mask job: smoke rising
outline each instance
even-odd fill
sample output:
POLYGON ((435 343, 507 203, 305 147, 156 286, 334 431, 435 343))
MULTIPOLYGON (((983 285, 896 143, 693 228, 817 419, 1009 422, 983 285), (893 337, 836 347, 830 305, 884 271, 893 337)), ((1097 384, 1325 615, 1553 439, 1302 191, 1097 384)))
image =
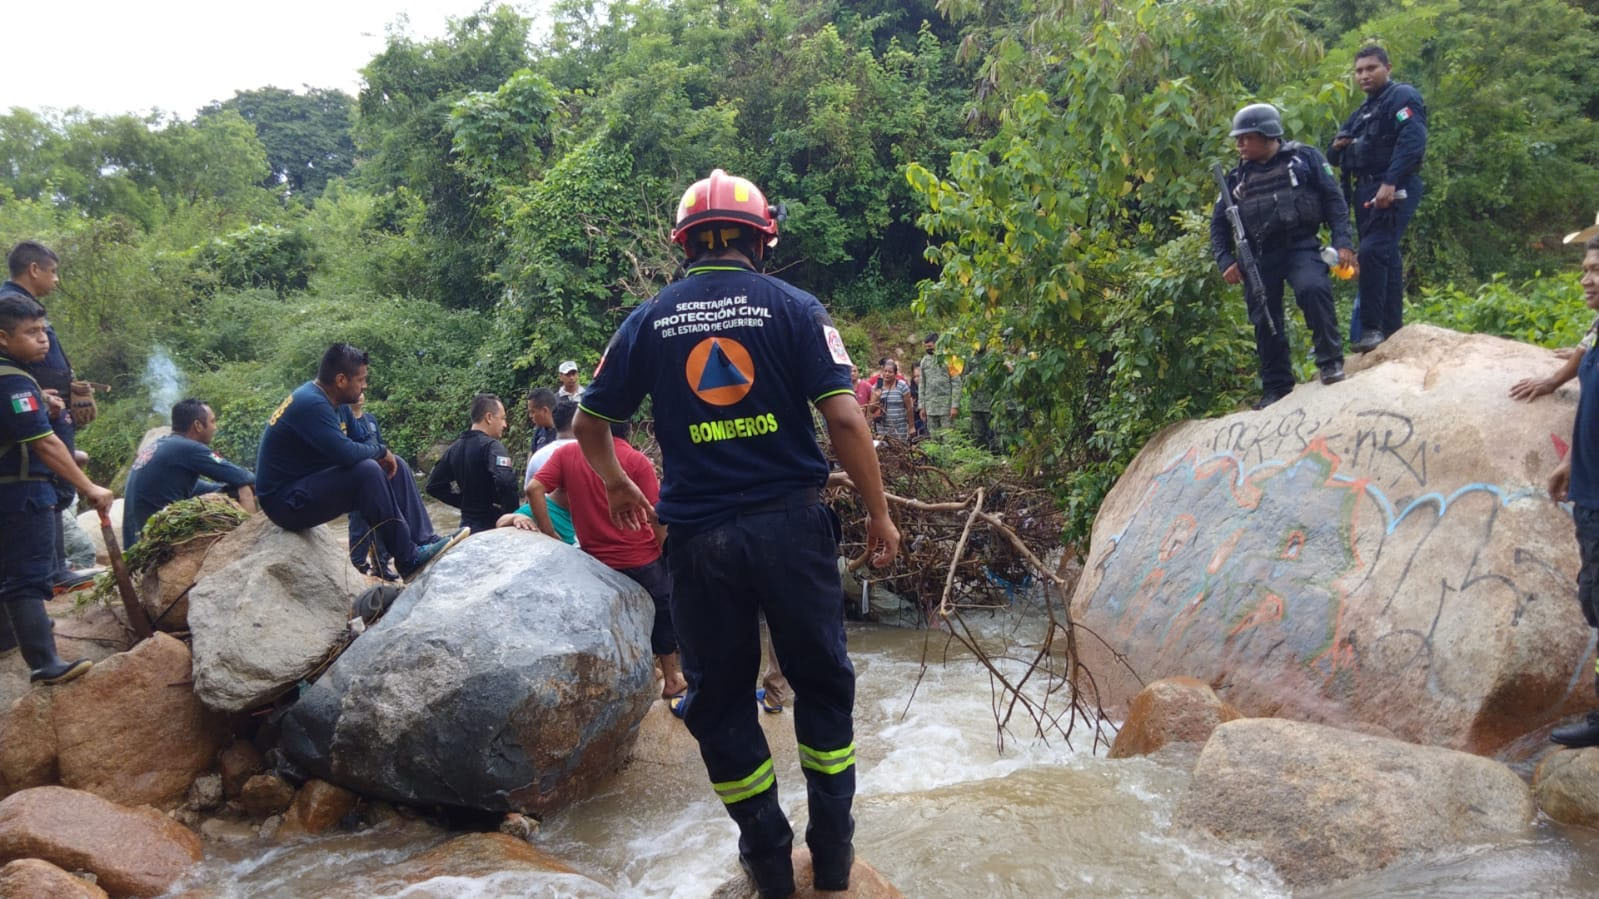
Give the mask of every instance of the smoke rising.
POLYGON ((171 408, 181 399, 184 383, 184 379, 181 371, 162 347, 156 345, 147 361, 141 382, 150 395, 152 412, 165 418, 170 412, 171 408))

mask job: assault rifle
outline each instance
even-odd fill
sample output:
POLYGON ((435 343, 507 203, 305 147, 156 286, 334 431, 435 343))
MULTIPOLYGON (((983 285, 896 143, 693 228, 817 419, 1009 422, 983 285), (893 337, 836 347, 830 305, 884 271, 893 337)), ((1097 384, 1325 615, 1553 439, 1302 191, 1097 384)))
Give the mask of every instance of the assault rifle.
POLYGON ((1243 275, 1244 294, 1250 322, 1256 325, 1264 323, 1272 335, 1278 335, 1278 328, 1266 304, 1266 291, 1243 225, 1240 212, 1230 193, 1223 167, 1217 163, 1212 165, 1212 173, 1219 187, 1224 211, 1232 230, 1237 251, 1238 266, 1243 275))

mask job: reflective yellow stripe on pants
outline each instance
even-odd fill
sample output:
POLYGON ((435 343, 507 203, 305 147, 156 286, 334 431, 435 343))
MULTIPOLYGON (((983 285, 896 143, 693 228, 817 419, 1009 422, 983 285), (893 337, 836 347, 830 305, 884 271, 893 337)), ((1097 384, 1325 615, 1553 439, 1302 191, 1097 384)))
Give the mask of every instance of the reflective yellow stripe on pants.
POLYGON ((775 786, 775 774, 772 761, 769 757, 749 775, 741 780, 713 783, 713 789, 725 804, 732 804, 755 796, 775 786))
POLYGON ((825 774, 835 775, 853 766, 855 762, 855 745, 852 743, 838 750, 824 751, 814 749, 803 744, 798 745, 802 767, 825 774))

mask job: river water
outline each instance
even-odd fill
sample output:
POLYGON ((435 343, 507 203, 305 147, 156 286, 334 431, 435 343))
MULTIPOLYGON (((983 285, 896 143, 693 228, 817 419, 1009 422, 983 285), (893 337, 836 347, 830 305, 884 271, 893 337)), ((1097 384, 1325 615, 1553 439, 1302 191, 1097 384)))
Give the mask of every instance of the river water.
MULTIPOLYGON (((911 897, 1034 896, 1282 896, 1290 893, 1265 861, 1170 823, 1187 785, 1186 767, 1140 759, 1107 761, 1085 735, 1075 748, 1014 733, 998 748, 988 673, 937 634, 852 624, 849 643, 858 670, 857 733, 859 776, 856 852, 911 897), (924 645, 932 661, 922 673, 924 645)), ((443 827, 415 819, 291 844, 207 845, 207 861, 176 889, 207 897, 399 895, 411 897, 622 896, 704 897, 734 872, 736 831, 710 790, 696 756, 677 765, 635 764, 622 772, 599 794, 544 821, 534 843, 610 888, 573 876, 502 874, 487 878, 441 878, 404 888, 384 886, 381 875, 386 866, 449 838, 443 827)), ((1530 838, 1447 850, 1305 896, 1599 896, 1599 835, 1542 821, 1530 838)), ((778 767, 780 789, 797 833, 804 833, 804 792, 788 714, 762 716, 778 767)), ((998 633, 1007 622, 990 621, 987 633, 998 633)))

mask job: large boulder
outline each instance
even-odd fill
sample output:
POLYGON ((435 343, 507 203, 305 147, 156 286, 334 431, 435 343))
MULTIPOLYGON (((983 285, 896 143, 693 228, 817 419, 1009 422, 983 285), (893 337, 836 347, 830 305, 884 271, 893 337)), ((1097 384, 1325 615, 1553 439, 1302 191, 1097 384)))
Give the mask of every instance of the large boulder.
POLYGON ((653 661, 648 644, 654 609, 642 587, 575 548, 525 531, 500 529, 470 537, 435 564, 305 692, 284 719, 282 743, 292 756, 315 775, 369 795, 412 804, 441 804, 493 811, 548 812, 589 794, 598 781, 626 760, 640 721, 653 698, 653 661))
POLYGON ((1560 750, 1551 754, 1539 764, 1534 776, 1534 790, 1538 805, 1550 818, 1564 823, 1599 829, 1599 748, 1586 748, 1578 750, 1560 750))
POLYGON ((1190 677, 1175 677, 1153 682, 1136 696, 1108 754, 1109 758, 1123 758, 1154 753, 1169 744, 1204 744, 1219 724, 1242 717, 1237 709, 1221 700, 1208 685, 1190 677))
POLYGON ((188 599, 188 618, 194 650, 194 690, 209 707, 228 712, 245 711, 273 700, 327 663, 343 643, 353 599, 367 583, 349 562, 345 539, 324 526, 291 533, 271 523, 264 514, 256 514, 211 547, 188 599))
POLYGON ((1528 786, 1504 764, 1476 755, 1336 729, 1322 725, 1276 719, 1242 719, 1220 725, 1202 749, 1193 771, 1189 792, 1179 804, 1178 821, 1260 852, 1293 887, 1337 880, 1385 867, 1405 855, 1500 839, 1519 839, 1529 834, 1535 809, 1528 786))
POLYGON ((1551 501, 1542 485, 1567 449, 1575 400, 1574 386, 1530 405, 1508 399, 1510 384, 1560 365, 1551 352, 1511 341, 1412 324, 1351 367, 1349 380, 1329 387, 1306 384, 1265 410, 1173 425, 1149 441, 1098 510, 1089 558, 1073 599, 1074 615, 1107 641, 1079 641, 1112 708, 1130 700, 1139 684, 1110 653, 1118 651, 1145 680, 1185 674, 1207 681, 1246 715, 1291 717, 1393 735, 1403 739, 1487 753, 1593 702, 1587 683, 1590 633, 1572 596, 1578 559, 1569 513, 1551 501))
POLYGON ((95 874, 99 887, 116 896, 156 896, 166 891, 186 870, 203 857, 199 837, 175 821, 148 807, 129 808, 89 793, 47 785, 14 794, 0 802, 0 863, 22 858, 39 858, 68 871, 85 870, 95 874))
POLYGON ((188 646, 169 635, 159 633, 130 650, 102 661, 75 682, 51 688, 38 688, 0 715, 0 794, 54 782, 122 802, 173 807, 182 801, 195 777, 209 769, 226 734, 225 721, 202 705, 189 688, 191 666, 188 646))
POLYGON ((211 548, 223 538, 226 534, 214 533, 200 535, 173 546, 173 557, 139 577, 137 583, 137 594, 148 618, 156 629, 171 632, 189 631, 188 616, 189 594, 200 575, 211 548))

